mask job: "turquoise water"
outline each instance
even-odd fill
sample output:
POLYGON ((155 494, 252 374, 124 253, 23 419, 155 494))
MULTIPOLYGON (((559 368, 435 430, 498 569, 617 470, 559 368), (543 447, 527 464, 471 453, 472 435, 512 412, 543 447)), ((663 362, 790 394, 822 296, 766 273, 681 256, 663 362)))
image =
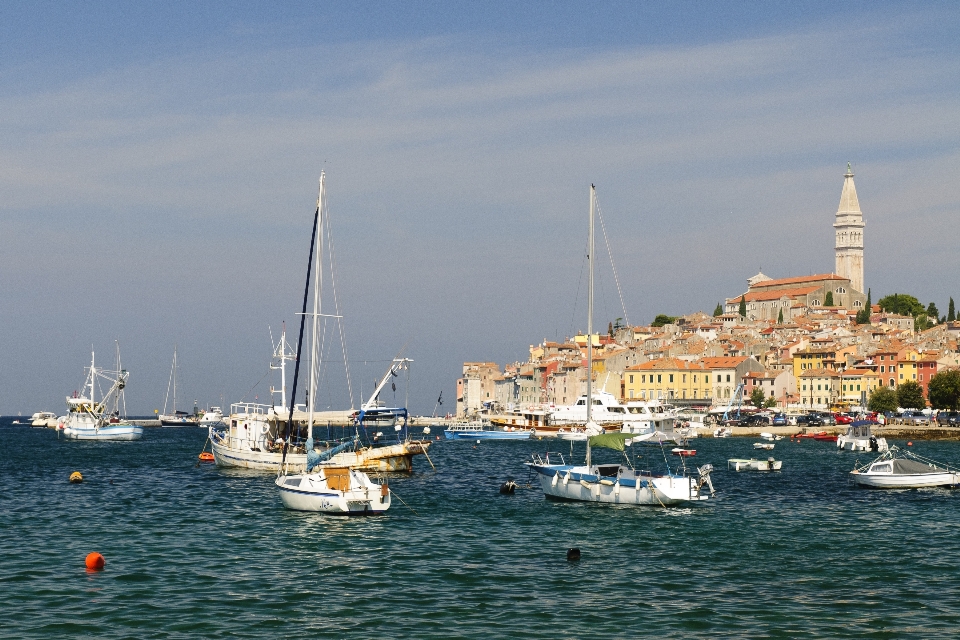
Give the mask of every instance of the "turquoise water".
MULTIPOLYGON (((284 511, 269 476, 194 465, 206 435, 201 429, 148 429, 137 443, 87 443, 58 441, 53 430, 14 426, 4 417, 0 429, 4 444, 0 457, 0 636, 9 637, 177 638, 182 637, 278 638, 283 637, 553 638, 620 637, 947 638, 960 634, 960 541, 959 492, 944 490, 882 492, 857 489, 846 478, 856 455, 838 452, 832 443, 780 441, 772 453, 784 462, 784 472, 769 474, 725 471, 727 457, 753 457, 752 439, 696 439, 696 463, 714 462, 718 499, 689 508, 619 508, 545 501, 538 485, 501 497, 497 486, 511 476, 523 485, 531 480, 521 463, 532 451, 568 450, 568 443, 438 441, 430 451, 437 473, 420 457, 413 476, 391 480, 398 499, 384 518, 342 519, 284 511), (105 571, 87 574, 83 558, 93 550, 106 556, 105 571), (583 553, 579 563, 566 562, 566 550, 576 545, 583 553), (85 483, 71 486, 66 479, 74 469, 83 472, 85 483)), ((947 462, 960 462, 960 443, 915 442, 916 452, 947 462)), ((643 449, 646 467, 661 457, 658 450, 643 449)))

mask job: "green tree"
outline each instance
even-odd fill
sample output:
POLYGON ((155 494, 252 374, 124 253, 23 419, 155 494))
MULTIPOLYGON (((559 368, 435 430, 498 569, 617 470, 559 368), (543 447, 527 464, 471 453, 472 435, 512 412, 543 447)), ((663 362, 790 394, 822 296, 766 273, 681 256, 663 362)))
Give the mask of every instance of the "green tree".
POLYGON ((745 295, 742 295, 740 300, 738 312, 741 317, 746 317, 746 310, 745 295))
POLYGON ((768 409, 771 408, 775 407, 777 403, 776 399, 771 396, 766 399, 764 403, 764 407, 768 409))
POLYGON ((778 313, 778 317, 777 322, 778 324, 782 324, 784 320, 782 308, 781 308, 778 313))
POLYGON ((897 392, 891 387, 880 386, 874 389, 871 393, 868 400, 868 409, 873 412, 882 413, 889 411, 896 411, 898 405, 897 392))
POLYGON ((755 407, 759 409, 763 407, 766 397, 763 390, 759 387, 755 387, 752 391, 750 395, 750 401, 755 407))
POLYGON ((652 327, 661 327, 667 324, 671 324, 675 322, 678 317, 674 317, 663 314, 658 314, 654 320, 651 324, 652 327))
POLYGON ((900 407, 907 409, 922 409, 926 407, 926 402, 923 395, 923 389, 916 381, 907 381, 899 385, 897 392, 897 400, 900 407))
POLYGON ((614 334, 613 324, 611 321, 608 325, 608 336, 612 338, 614 334))
POLYGON ((956 315, 954 301, 952 297, 950 297, 949 301, 947 319, 948 322, 952 322, 956 320, 956 315))
POLYGON ((723 313, 723 309, 720 303, 718 302, 714 311, 713 315, 714 317, 718 317, 722 315, 723 313))
POLYGON ((857 324, 870 324, 870 316, 872 312, 871 291, 869 288, 866 304, 864 308, 857 312, 855 320, 857 324))
POLYGON ((931 302, 928 306, 926 312, 928 316, 936 319, 940 318, 938 309, 934 302, 931 302))
POLYGON ((935 409, 944 409, 957 410, 960 405, 960 370, 954 369, 939 372, 930 379, 928 387, 930 404, 935 409))
POLYGON ((909 295, 896 293, 882 298, 877 302, 882 310, 901 315, 906 315, 916 317, 924 313, 926 310, 917 298, 909 295))
POLYGON ((920 314, 914 318, 914 327, 915 331, 920 332, 928 329, 931 325, 929 318, 924 314, 920 314))
POLYGON ((833 292, 829 290, 826 294, 824 302, 824 306, 829 307, 835 306, 834 305, 833 292))

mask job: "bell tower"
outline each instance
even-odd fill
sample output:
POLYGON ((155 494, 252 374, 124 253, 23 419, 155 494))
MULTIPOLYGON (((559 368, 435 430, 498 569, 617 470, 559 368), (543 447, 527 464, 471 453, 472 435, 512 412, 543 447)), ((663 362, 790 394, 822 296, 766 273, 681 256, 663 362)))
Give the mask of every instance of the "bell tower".
POLYGON ((863 232, 864 224, 853 179, 854 175, 848 162, 840 202, 834 223, 836 240, 835 242, 836 274, 850 280, 852 289, 862 293, 864 289, 863 250, 863 232))

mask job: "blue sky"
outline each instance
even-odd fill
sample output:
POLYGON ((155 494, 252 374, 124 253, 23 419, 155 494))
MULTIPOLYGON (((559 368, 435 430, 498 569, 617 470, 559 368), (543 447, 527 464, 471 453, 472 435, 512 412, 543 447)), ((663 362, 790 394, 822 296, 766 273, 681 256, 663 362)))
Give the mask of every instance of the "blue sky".
MULTIPOLYGON (((78 387, 92 344, 106 358, 118 339, 131 377, 127 398, 131 413, 151 413, 163 403, 173 345, 179 345, 182 393, 204 405, 266 396, 269 329, 295 322, 318 174, 326 170, 339 289, 354 387, 367 389, 402 344, 415 362, 410 381, 411 408, 429 413, 441 388, 449 408, 463 360, 523 361, 531 343, 564 337, 585 326, 581 278, 588 184, 595 183, 630 322, 647 323, 658 313, 710 312, 720 299, 739 294, 759 268, 774 278, 833 271, 832 227, 847 161, 852 162, 866 225, 866 280, 875 296, 908 292, 945 310, 948 297, 959 295, 960 57, 956 37, 960 12, 952 3, 823 3, 731 8, 719 3, 274 3, 3 3, 0 7, 0 235, 4 246, 0 271, 0 414, 62 409, 62 398, 78 387)), ((610 271, 599 274, 597 323, 623 316, 610 271)), ((338 408, 350 403, 331 372, 320 402, 338 408)))

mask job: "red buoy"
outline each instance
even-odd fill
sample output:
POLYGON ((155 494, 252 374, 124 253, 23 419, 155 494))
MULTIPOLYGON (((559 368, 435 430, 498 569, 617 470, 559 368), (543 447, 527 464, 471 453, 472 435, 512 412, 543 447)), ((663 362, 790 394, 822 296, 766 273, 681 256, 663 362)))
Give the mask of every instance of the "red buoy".
POLYGON ((912 441, 908 441, 907 446, 912 446, 912 441))
POLYGON ((86 568, 91 571, 99 571, 103 570, 105 563, 104 557, 99 552, 93 552, 86 555, 85 564, 86 568))

